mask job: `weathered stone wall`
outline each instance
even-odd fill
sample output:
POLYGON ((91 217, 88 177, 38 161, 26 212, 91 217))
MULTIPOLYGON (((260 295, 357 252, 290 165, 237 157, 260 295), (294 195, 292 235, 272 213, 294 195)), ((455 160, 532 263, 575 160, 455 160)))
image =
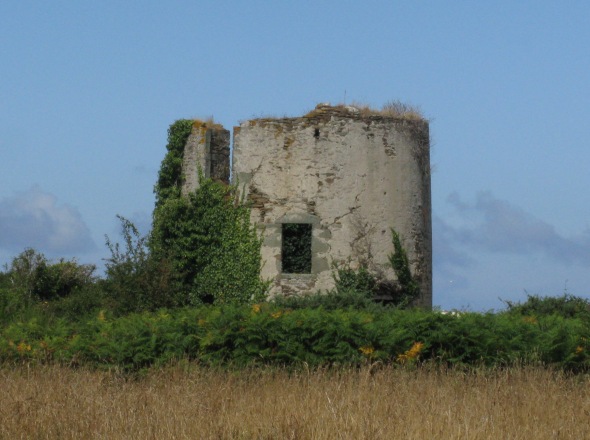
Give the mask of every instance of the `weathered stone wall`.
POLYGON ((429 307, 432 303, 432 251, 429 144, 428 123, 423 120, 409 120, 378 115, 362 116, 358 110, 351 107, 318 106, 316 110, 304 117, 275 119, 256 119, 244 122, 234 129, 233 178, 247 193, 253 204, 252 221, 258 224, 264 236, 262 255, 265 262, 262 277, 274 279, 273 294, 291 294, 333 288, 332 265, 349 262, 353 266, 367 265, 370 270, 388 280, 395 280, 395 275, 388 262, 388 257, 393 251, 390 228, 394 228, 401 236, 412 266, 412 273, 419 279, 422 295, 417 303, 429 307), (312 268, 310 274, 283 274, 281 263, 281 226, 285 223, 312 223, 312 268))
POLYGON ((199 186, 198 175, 199 168, 202 170, 204 177, 208 177, 229 183, 230 171, 230 151, 229 147, 230 141, 230 132, 219 125, 199 121, 195 121, 193 128, 185 146, 182 166, 184 181, 181 193, 185 196, 190 192, 195 190, 199 186))
POLYGON ((210 153, 210 162, 209 175, 212 179, 221 181, 229 184, 230 178, 230 131, 222 128, 219 128, 211 130, 210 153))

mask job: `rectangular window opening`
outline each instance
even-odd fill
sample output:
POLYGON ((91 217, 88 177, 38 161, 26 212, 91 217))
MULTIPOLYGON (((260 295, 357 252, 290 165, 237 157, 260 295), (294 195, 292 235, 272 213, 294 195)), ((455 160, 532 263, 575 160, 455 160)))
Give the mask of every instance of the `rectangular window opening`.
POLYGON ((312 238, 312 225, 300 223, 286 223, 282 225, 282 272, 288 274, 311 274, 312 258, 311 248, 312 238))

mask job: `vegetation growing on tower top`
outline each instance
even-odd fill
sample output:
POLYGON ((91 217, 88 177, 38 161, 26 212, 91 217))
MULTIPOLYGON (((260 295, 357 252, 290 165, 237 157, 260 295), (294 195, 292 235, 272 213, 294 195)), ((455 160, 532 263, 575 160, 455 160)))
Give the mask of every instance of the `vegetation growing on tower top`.
POLYGON ((380 109, 376 108, 364 103, 353 102, 350 104, 338 104, 333 106, 328 103, 324 104, 319 104, 311 111, 303 116, 307 118, 319 117, 327 113, 332 113, 336 112, 345 115, 354 115, 363 118, 374 116, 378 116, 415 121, 424 121, 425 118, 418 107, 404 103, 398 100, 392 100, 383 105, 380 109))

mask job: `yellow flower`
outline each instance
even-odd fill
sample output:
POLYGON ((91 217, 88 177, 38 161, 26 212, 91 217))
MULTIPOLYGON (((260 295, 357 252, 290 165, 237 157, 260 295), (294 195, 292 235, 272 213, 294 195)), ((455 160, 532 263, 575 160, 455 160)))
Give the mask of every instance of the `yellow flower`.
POLYGON ((23 353, 26 351, 31 351, 31 345, 21 342, 17 347, 17 351, 22 354, 23 353))
POLYGON ((376 350, 371 346, 361 346, 359 349, 363 355, 370 357, 374 352, 376 350))
POLYGON ((405 354, 399 354, 397 358, 398 362, 404 363, 407 361, 411 361, 417 359, 418 357, 421 353, 424 347, 424 343, 420 342, 414 342, 414 343, 411 348, 404 353, 405 354))
POLYGON ((255 313, 259 313, 261 309, 261 308, 260 304, 254 304, 252 307, 252 311, 255 313))
POLYGON ((280 315, 281 317, 283 313, 282 311, 278 311, 276 312, 271 314, 272 317, 276 319, 280 317, 280 315))
POLYGON ((406 354, 411 358, 415 358, 420 354, 423 349, 424 345, 422 342, 415 342, 412 347, 406 354))
POLYGON ((575 354, 581 354, 584 350, 585 349, 581 346, 577 346, 575 352, 575 354))
POLYGON ((104 310, 100 310, 98 315, 97 319, 102 322, 106 321, 106 319, 104 310))

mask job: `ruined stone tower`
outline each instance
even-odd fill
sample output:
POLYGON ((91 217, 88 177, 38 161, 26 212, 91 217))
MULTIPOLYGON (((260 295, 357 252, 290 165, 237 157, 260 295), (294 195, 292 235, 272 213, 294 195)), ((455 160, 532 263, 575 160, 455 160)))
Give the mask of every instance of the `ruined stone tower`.
MULTIPOLYGON (((234 128, 232 178, 252 202, 252 222, 258 225, 263 236, 262 256, 264 263, 262 278, 273 280, 272 294, 295 294, 328 289, 334 286, 333 265, 348 264, 353 268, 364 266, 383 280, 395 283, 396 277, 387 259, 393 250, 391 227, 399 233, 410 260, 412 272, 420 285, 421 296, 416 303, 429 308, 432 304, 432 252, 429 143, 428 122, 420 118, 410 118, 346 106, 320 105, 305 116, 293 118, 263 118, 246 121, 234 128)), ((195 181, 189 178, 191 164, 199 163, 209 177, 228 180, 223 170, 229 156, 229 134, 219 126, 209 127, 194 128, 186 147, 183 168, 186 178, 186 191, 196 188, 195 181)))

